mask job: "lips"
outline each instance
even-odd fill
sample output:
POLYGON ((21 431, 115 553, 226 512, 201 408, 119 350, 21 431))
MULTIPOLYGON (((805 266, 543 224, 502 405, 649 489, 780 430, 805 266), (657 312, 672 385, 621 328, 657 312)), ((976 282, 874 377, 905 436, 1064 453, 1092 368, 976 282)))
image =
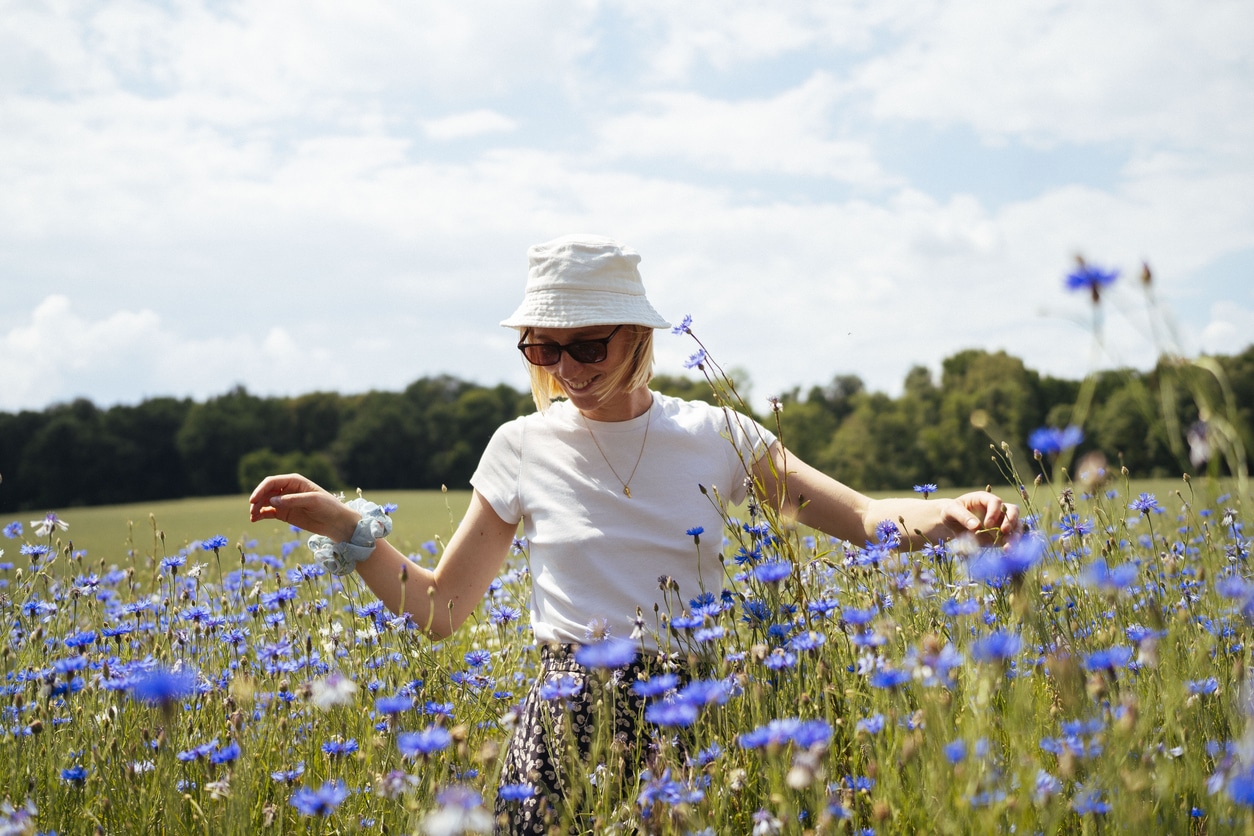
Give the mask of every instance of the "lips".
POLYGON ((581 383, 577 384, 572 381, 566 380, 561 381, 564 388, 570 392, 580 392, 587 391, 599 377, 599 375, 581 383))

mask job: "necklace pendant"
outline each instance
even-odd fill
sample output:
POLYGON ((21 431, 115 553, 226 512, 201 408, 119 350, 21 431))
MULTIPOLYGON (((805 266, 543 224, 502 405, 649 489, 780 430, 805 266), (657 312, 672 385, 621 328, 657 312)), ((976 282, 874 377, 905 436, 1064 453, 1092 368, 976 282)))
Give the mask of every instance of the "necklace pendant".
POLYGON ((624 491, 623 489, 624 494, 628 499, 632 498, 631 492, 629 486, 624 485, 624 491))

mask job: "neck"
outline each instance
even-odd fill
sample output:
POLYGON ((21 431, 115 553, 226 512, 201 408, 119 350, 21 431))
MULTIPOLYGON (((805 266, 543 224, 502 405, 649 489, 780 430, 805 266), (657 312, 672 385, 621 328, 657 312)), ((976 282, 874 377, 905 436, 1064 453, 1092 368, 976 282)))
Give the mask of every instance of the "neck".
POLYGON ((645 386, 629 392, 625 392, 590 409, 580 409, 581 414, 586 418, 593 421, 610 422, 626 421, 643 415, 651 408, 653 401, 653 393, 645 386))

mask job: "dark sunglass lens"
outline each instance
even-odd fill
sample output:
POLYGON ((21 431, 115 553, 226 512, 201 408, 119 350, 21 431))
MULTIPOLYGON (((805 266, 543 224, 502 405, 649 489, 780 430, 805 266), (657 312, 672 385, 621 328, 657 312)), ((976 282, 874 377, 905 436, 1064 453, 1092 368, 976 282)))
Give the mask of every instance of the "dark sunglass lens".
POLYGON ((552 365, 558 362, 560 358, 560 349, 557 345, 539 344, 525 346, 524 350, 524 354, 527 360, 534 365, 543 366, 552 365))
POLYGON ((585 342, 569 345, 566 350, 574 359, 583 364, 592 364, 602 362, 607 354, 607 346, 602 342, 585 342))

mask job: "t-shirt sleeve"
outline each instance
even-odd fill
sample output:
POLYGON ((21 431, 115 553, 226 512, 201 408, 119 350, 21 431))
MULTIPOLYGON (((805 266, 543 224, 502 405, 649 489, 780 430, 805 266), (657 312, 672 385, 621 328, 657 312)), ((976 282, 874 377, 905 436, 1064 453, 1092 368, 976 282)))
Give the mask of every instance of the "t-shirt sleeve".
POLYGON ((490 440, 471 479, 472 486, 489 504, 504 522, 517 524, 522 517, 519 486, 520 482, 522 438, 524 426, 522 418, 506 423, 497 429, 490 440))
POLYGON ((733 458, 730 462, 738 478, 730 482, 732 490, 730 498, 736 505, 747 498, 746 470, 762 458, 776 441, 777 437, 757 421, 745 415, 725 408, 726 424, 725 433, 729 431, 733 458))

